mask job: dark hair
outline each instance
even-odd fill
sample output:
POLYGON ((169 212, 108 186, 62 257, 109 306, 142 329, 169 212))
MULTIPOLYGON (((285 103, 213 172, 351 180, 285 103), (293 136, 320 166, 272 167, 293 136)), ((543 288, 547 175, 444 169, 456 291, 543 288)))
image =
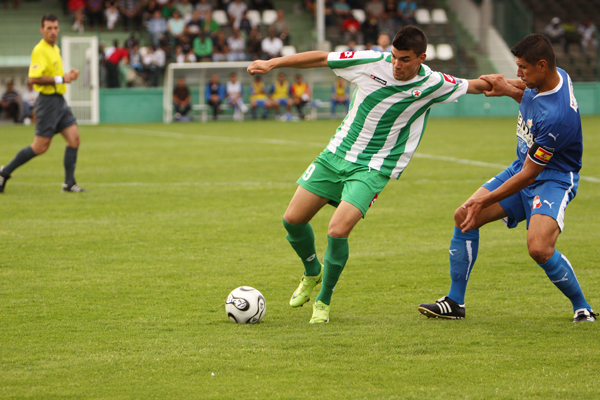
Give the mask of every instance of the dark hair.
POLYGON ((397 32, 392 42, 392 46, 397 50, 406 50, 404 51, 412 50, 417 56, 426 52, 427 44, 427 38, 424 32, 416 26, 407 25, 397 32))
POLYGON ((523 39, 511 49, 512 54, 517 57, 522 58, 530 64, 534 66, 541 60, 545 60, 549 68, 554 69, 556 68, 556 58, 553 46, 548 38, 540 34, 530 34, 523 39))
POLYGON ((42 29, 44 27, 44 23, 45 21, 49 21, 53 22, 54 21, 58 21, 58 17, 54 14, 51 13, 47 14, 46 14, 41 17, 41 25, 42 29))

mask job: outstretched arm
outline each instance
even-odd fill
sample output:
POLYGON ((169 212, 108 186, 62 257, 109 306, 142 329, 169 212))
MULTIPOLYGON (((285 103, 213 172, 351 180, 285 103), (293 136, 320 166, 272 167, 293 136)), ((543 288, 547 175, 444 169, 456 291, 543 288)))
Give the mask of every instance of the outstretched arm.
POLYGON ((247 69, 248 73, 251 75, 261 74, 262 75, 266 74, 274 68, 283 68, 287 67, 294 68, 312 68, 327 67, 327 58, 329 53, 321 51, 309 51, 296 54, 275 58, 268 60, 258 60, 253 62, 247 69))
POLYGON ((484 80, 492 86, 492 90, 485 91, 485 95, 488 97, 505 96, 513 98, 516 102, 520 103, 522 99, 526 86, 520 79, 511 79, 507 80, 502 74, 496 74, 492 75, 484 75, 479 78, 484 80))
POLYGON ((467 80, 468 84, 469 84, 467 92, 469 94, 481 94, 492 89, 492 85, 484 80, 482 79, 470 79, 472 80, 467 80))

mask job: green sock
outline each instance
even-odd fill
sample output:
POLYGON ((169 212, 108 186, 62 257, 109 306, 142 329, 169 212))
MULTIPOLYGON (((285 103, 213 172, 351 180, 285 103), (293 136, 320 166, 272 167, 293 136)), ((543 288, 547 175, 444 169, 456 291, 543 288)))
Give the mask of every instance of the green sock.
POLYGON ((320 292, 315 301, 321 301, 328 305, 331 303, 331 297, 337 283, 347 261, 349 256, 349 247, 347 238, 336 238, 328 235, 328 246, 325 253, 323 279, 320 292))
POLYGON ((305 276, 316 276, 320 274, 321 265, 317 258, 313 231, 310 223, 308 223, 297 225, 289 223, 283 219, 283 224, 288 233, 286 237, 297 254, 301 259, 305 268, 305 276))

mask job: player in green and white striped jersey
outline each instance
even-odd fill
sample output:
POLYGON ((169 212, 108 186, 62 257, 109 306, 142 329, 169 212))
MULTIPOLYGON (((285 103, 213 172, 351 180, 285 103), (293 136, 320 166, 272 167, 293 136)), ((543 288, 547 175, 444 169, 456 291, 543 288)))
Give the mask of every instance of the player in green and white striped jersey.
POLYGON ((311 292, 318 283, 324 282, 313 306, 312 323, 328 322, 331 296, 348 258, 348 237, 352 229, 366 214, 391 177, 398 179, 411 159, 422 137, 430 108, 433 104, 453 102, 466 93, 479 94, 492 90, 492 86, 483 80, 463 80, 432 70, 425 65, 427 38, 419 28, 407 25, 397 33, 393 41, 391 54, 371 51, 343 52, 331 52, 311 51, 264 61, 255 61, 247 69, 251 75, 268 73, 271 69, 284 67, 301 68, 329 67, 338 75, 356 84, 349 112, 326 148, 308 168, 298 181, 299 186, 283 217, 283 223, 288 233, 286 237, 304 264, 305 272, 290 301, 291 307, 299 307, 309 301, 311 292), (338 207, 331 219, 328 230, 328 245, 322 266, 316 255, 313 231, 309 221, 327 202, 338 207))

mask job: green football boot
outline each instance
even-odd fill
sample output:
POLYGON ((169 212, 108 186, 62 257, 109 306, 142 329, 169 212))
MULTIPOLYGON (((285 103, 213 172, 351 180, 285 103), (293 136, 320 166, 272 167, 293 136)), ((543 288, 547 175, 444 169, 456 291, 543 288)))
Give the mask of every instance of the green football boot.
POLYGON ((311 319, 309 323, 311 324, 326 323, 329 321, 330 306, 318 300, 313 306, 313 314, 311 319))
POLYGON ((299 307, 303 305, 310 300, 310 295, 313 290, 317 284, 321 283, 322 279, 323 270, 323 266, 321 264, 321 269, 319 275, 317 276, 308 277, 303 275, 300 284, 293 294, 290 301, 290 305, 293 307, 299 307))

